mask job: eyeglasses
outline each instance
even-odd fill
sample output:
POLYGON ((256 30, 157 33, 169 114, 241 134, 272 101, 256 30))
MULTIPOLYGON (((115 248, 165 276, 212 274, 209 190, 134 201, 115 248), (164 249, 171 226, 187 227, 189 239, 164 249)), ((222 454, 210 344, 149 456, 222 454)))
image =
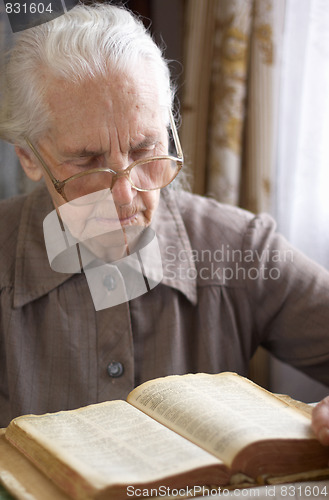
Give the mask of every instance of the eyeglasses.
POLYGON ((166 155, 154 156, 140 159, 132 163, 123 171, 117 172, 109 168, 96 168, 75 174, 62 181, 56 179, 38 151, 26 136, 25 141, 33 153, 39 161, 52 182, 57 193, 67 202, 73 201, 80 197, 93 193, 106 188, 112 188, 116 180, 121 177, 125 177, 129 182, 133 188, 139 191, 148 191, 157 190, 165 187, 171 183, 176 177, 183 166, 183 154, 174 120, 170 109, 169 111, 170 121, 173 141, 176 149, 176 156, 166 155))

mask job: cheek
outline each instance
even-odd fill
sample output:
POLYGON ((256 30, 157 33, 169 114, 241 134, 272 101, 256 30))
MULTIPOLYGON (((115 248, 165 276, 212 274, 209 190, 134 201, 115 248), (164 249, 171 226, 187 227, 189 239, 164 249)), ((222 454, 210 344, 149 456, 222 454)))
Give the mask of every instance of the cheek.
POLYGON ((58 209, 61 218, 69 230, 72 235, 78 240, 82 241, 90 237, 94 236, 93 232, 92 227, 88 221, 91 214, 91 208, 87 206, 77 207, 72 204, 68 203, 63 203, 58 209))

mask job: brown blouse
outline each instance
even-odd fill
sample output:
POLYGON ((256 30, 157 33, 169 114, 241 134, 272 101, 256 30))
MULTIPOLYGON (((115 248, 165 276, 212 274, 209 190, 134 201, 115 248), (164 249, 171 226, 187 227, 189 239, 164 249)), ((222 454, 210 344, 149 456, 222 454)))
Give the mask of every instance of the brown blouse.
POLYGON ((153 224, 161 250, 164 278, 154 289, 128 302, 96 312, 84 274, 64 274, 53 271, 49 265, 44 243, 42 224, 45 216, 53 210, 47 190, 42 185, 30 195, 3 201, 0 205, 0 308, 0 426, 6 426, 13 417, 21 414, 50 412, 77 407, 106 400, 125 398, 135 385, 152 378, 173 374, 230 371, 247 374, 249 360, 260 343, 278 357, 329 385, 329 273, 290 247, 284 239, 275 233, 275 224, 268 215, 255 216, 247 212, 187 193, 164 190, 153 224))

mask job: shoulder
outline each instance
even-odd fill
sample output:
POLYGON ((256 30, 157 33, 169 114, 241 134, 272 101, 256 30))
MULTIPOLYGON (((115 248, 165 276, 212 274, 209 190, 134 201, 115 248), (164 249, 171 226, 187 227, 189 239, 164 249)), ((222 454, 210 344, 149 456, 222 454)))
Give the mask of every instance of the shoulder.
POLYGON ((1 222, 0 243, 1 255, 3 251, 8 245, 9 241, 15 240, 20 222, 21 216, 23 209, 27 197, 28 196, 24 195, 13 197, 8 199, 0 200, 0 214, 1 222))
POLYGON ((20 222, 24 207, 24 204, 26 200, 26 195, 22 195, 0 201, 0 218, 1 222, 0 241, 0 252, 1 256, 0 275, 0 285, 6 284, 8 277, 13 274, 13 270, 15 262, 18 234, 20 222))
POLYGON ((22 208, 23 205, 27 196, 28 195, 18 195, 20 196, 15 196, 13 197, 0 200, 0 207, 1 215, 10 215, 12 212, 16 214, 21 212, 22 208))
POLYGON ((38 265, 42 259, 47 258, 45 249, 43 233, 43 222, 45 217, 54 209, 46 187, 44 183, 40 183, 31 193, 0 201, 0 218, 1 222, 0 241, 1 262, 0 263, 0 287, 12 286, 14 280, 16 261, 25 268, 25 266, 38 265))
POLYGON ((271 216, 267 214, 262 214, 256 215, 246 210, 233 206, 223 204, 213 199, 183 191, 176 192, 172 191, 171 195, 174 199, 179 212, 183 220, 193 246, 198 246, 198 242, 202 241, 206 244, 226 243, 234 247, 240 247, 255 243, 254 239, 258 240, 274 232, 276 228, 276 224, 271 216))

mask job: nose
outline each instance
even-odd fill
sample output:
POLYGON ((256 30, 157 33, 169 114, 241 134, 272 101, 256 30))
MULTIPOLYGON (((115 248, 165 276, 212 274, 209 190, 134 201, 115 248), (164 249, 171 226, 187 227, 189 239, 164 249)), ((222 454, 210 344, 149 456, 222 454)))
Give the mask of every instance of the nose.
POLYGON ((136 191, 125 176, 115 178, 112 184, 112 188, 111 190, 113 199, 116 205, 122 206, 130 204, 133 200, 136 194, 136 191))

